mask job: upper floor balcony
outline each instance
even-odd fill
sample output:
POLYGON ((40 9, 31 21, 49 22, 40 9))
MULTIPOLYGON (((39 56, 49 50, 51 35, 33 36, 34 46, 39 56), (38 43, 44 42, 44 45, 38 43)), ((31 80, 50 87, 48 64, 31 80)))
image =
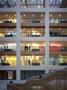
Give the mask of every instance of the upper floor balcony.
POLYGON ((21 0, 21 7, 26 8, 44 8, 45 6, 45 0, 21 0))
MULTIPOLYGON (((20 0, 20 7, 25 8, 45 8, 46 6, 46 0, 20 0)), ((67 8, 67 1, 65 0, 49 0, 49 7, 52 8, 67 8)), ((15 8, 16 7, 18 2, 16 1, 18 0, 0 0, 0 8, 15 8)))
POLYGON ((67 0, 49 0, 49 7, 52 8, 67 8, 67 0))
POLYGON ((0 8, 12 8, 16 7, 16 0, 0 0, 0 8))

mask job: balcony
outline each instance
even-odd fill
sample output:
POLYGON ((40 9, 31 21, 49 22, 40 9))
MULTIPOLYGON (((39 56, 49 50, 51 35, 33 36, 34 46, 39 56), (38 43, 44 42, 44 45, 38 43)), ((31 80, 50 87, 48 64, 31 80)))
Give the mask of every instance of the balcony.
POLYGON ((16 0, 0 0, 0 8, 12 8, 16 7, 16 0))
POLYGON ((21 0, 21 7, 26 8, 44 8, 45 6, 45 0, 21 0))
POLYGON ((65 0, 50 0, 50 4, 49 2, 51 8, 67 8, 67 1, 65 0))

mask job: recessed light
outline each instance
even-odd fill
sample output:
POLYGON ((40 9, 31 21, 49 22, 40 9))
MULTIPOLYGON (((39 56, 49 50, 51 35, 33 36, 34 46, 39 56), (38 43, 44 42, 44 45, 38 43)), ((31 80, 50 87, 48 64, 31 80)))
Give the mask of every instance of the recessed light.
POLYGON ((32 0, 33 2, 35 1, 33 0, 32 0))
POLYGON ((59 1, 62 2, 62 0, 59 1))
POLYGON ((59 14, 59 18, 60 17, 63 15, 59 14))
POLYGON ((23 16, 25 17, 27 15, 24 14, 23 16))
POLYGON ((61 31, 64 33, 66 31, 61 31))
POLYGON ((34 17, 36 15, 33 14, 32 16, 34 17))
POLYGON ((53 0, 50 1, 52 2, 53 0))
POLYGON ((60 31, 61 31, 61 28, 57 29, 60 31))
POLYGON ((41 0, 42 2, 44 1, 42 0, 41 0))
POLYGON ((52 14, 50 14, 50 17, 52 17, 52 14))
POLYGON ((38 5, 38 8, 40 8, 40 5, 38 5))
POLYGON ((16 17, 16 13, 14 16, 16 17))
POLYGON ((41 14, 41 17, 45 16, 43 15, 45 14, 41 14))
POLYGON ((7 17, 9 15, 6 14, 5 16, 7 17))
POLYGON ((26 8, 26 6, 23 7, 26 8))

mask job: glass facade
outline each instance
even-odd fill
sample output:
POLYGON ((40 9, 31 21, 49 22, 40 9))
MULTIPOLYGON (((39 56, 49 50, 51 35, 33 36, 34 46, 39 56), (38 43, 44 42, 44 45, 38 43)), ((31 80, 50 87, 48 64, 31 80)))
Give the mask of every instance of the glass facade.
POLYGON ((11 72, 11 70, 7 70, 3 71, 5 70, 0 70, 0 80, 16 80, 16 71, 12 70, 11 72))
POLYGON ((45 51, 45 45, 44 44, 46 43, 42 42, 22 42, 21 45, 21 61, 22 65, 44 65, 44 61, 45 51), (24 55, 24 56, 23 57, 23 55, 24 55))
POLYGON ((24 70, 22 71, 21 72, 21 80, 31 79, 30 78, 30 77, 35 76, 39 76, 45 74, 45 71, 43 70, 24 70))
POLYGON ((36 76, 40 74, 44 74, 44 71, 47 71, 47 69, 49 69, 48 72, 51 68, 57 69, 56 68, 55 66, 58 66, 60 69, 60 66, 63 67, 67 65, 67 1, 65 0, 0 0, 0 67, 6 67, 5 70, 2 70, 2 68, 0 68, 0 78, 4 79, 2 80, 14 79, 21 80, 27 79, 34 75, 36 76), (15 70, 15 74, 16 78, 12 78, 15 70), (6 73, 6 77, 5 77, 1 75, 5 73, 6 73), (18 74, 19 71, 19 76, 18 74))
POLYGON ((50 43, 50 50, 49 48, 50 54, 50 64, 53 65, 67 65, 67 42, 61 41, 63 42, 58 41, 54 42, 55 41, 51 42, 50 43))
POLYGON ((50 7, 53 8, 67 8, 67 1, 65 0, 49 0, 50 2, 50 7))
POLYGON ((45 7, 45 0, 21 0, 21 6, 24 8, 41 8, 45 7))

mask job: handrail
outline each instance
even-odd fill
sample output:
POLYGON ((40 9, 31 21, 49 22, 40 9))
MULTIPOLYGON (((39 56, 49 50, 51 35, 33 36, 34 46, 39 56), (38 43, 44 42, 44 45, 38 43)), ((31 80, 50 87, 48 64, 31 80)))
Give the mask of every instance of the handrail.
POLYGON ((46 74, 43 74, 41 78, 39 77, 41 76, 33 76, 27 79, 26 81, 34 80, 38 80, 46 78, 46 77, 56 73, 56 72, 61 71, 67 71, 67 70, 64 69, 67 69, 67 66, 66 68, 57 70, 54 70, 46 74))

